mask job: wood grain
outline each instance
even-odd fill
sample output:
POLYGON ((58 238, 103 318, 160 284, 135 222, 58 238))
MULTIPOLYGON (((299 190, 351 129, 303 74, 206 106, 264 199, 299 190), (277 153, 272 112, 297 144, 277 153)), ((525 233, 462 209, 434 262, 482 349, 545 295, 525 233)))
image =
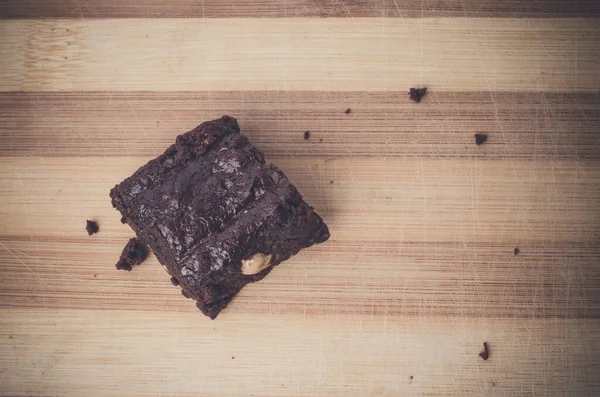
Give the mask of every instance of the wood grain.
POLYGON ((159 0, 113 0, 109 2, 102 0, 47 0, 42 2, 33 0, 0 0, 0 18, 22 19, 27 18, 231 18, 249 18, 340 17, 344 18, 373 17, 408 18, 439 17, 508 17, 512 18, 533 17, 600 17, 600 3, 594 0, 546 0, 542 1, 498 0, 348 0, 341 1, 331 0, 239 0, 226 2, 219 0, 178 0, 167 2, 159 0))
POLYGON ((243 131, 267 156, 374 157, 514 159, 527 160, 600 160, 600 96, 596 93, 581 93, 431 92, 417 105, 403 92, 254 92, 139 93, 113 92, 83 93, 0 93, 0 156, 82 157, 133 156, 156 156, 173 142, 176 135, 191 129, 201 121, 212 119, 228 114, 237 117, 243 131), (486 132, 489 137, 486 144, 478 147, 474 143, 475 132, 486 132), (310 130, 312 139, 306 142, 302 136, 305 130, 310 130))
MULTIPOLYGON (((402 317, 408 322, 417 322, 421 317, 440 316, 479 318, 545 318, 600 319, 600 275, 597 270, 600 250, 596 244, 555 242, 550 248, 542 243, 516 242, 508 237, 502 242, 421 242, 335 241, 298 255, 274 270, 265 281, 245 287, 219 318, 231 319, 270 315, 304 315, 335 316, 341 315, 402 317), (514 256, 513 249, 516 244, 521 248, 521 254, 514 256)), ((81 232, 81 237, 50 236, 0 237, 0 269, 4 282, 0 295, 3 308, 69 308, 91 310, 161 311, 173 313, 186 312, 202 316, 192 301, 183 298, 178 288, 172 286, 166 273, 153 257, 129 274, 113 268, 128 237, 88 237, 81 232)))
POLYGON ((434 91, 597 91, 600 83, 597 67, 600 56, 600 23, 595 19, 541 19, 453 18, 397 19, 365 18, 309 19, 210 19, 206 20, 152 19, 61 20, 58 24, 54 21, 4 21, 0 28, 0 91, 245 91, 268 90, 297 91, 405 91, 409 87, 426 84, 434 91))
POLYGON ((93 396, 483 396, 600 396, 600 93, 600 3, 594 1, 440 0, 156 1, 0 0, 0 396, 93 396), (330 225, 332 240, 301 253, 277 268, 263 281, 247 286, 215 322, 205 318, 171 284, 154 257, 130 273, 115 271, 114 262, 132 231, 121 223, 107 196, 110 188, 173 142, 176 135, 223 113, 238 117, 244 133, 282 169, 330 225), (420 105, 408 101, 406 89, 424 84, 431 90, 420 105), (100 221, 100 234, 89 237, 84 230, 86 218, 100 221), (484 362, 478 355, 485 340, 491 347, 490 359, 484 362), (475 131, 490 135, 485 145, 474 145, 475 131))
MULTIPOLYGON (((274 159, 329 223, 332 241, 298 256, 263 282, 245 289, 231 309, 235 312, 334 313, 408 314, 592 318, 600 317, 600 287, 598 239, 600 235, 600 176, 598 163, 541 161, 339 158, 306 158, 295 156, 274 159), (522 250, 517 257, 513 252, 514 246, 522 250), (267 300, 257 305, 262 296, 267 300)), ((0 159, 0 189, 5 192, 0 201, 0 260, 2 277, 9 281, 1 290, 3 306, 121 308, 154 310, 157 300, 170 308, 196 311, 192 304, 181 298, 159 266, 152 262, 130 275, 115 271, 112 266, 132 230, 119 223, 119 217, 111 207, 107 193, 111 187, 147 160, 143 158, 29 158, 0 159), (85 234, 84 220, 90 218, 100 221, 101 233, 91 238, 85 234)))
MULTIPOLYGON (((598 162, 582 163, 543 161, 499 161, 479 160, 339 158, 335 159, 291 157, 269 159, 283 169, 308 201, 314 205, 330 225, 333 240, 356 241, 431 242, 499 242, 515 241, 531 243, 555 242, 596 243, 600 234, 600 176, 598 162)), ((93 216, 102 221, 103 229, 112 236, 128 236, 129 229, 119 223, 120 216, 111 208, 108 192, 112 187, 145 163, 149 159, 120 157, 102 158, 34 158, 0 158, 0 186, 5 193, 0 198, 0 234, 13 236, 54 235, 58 224, 63 235, 77 236, 82 234, 86 218, 93 216)))
POLYGON ((598 356, 590 353, 600 345, 598 320, 579 321, 555 319, 481 319, 434 317, 423 317, 416 323, 399 316, 285 316, 273 314, 208 322, 191 313, 69 310, 18 309, 2 309, 0 319, 0 349, 10 354, 0 355, 0 366, 5 369, 6 389, 28 394, 79 396, 84 388, 98 395, 120 395, 126 386, 129 396, 156 396, 168 394, 183 396, 255 395, 280 396, 288 392, 298 395, 399 395, 408 396, 431 395, 485 395, 489 396, 532 395, 558 396, 572 393, 579 396, 592 395, 599 390, 597 381, 593 381, 598 367, 598 356), (486 363, 477 356, 484 340, 490 341, 491 357, 486 363), (384 352, 379 347, 383 342, 389 347, 384 352), (36 381, 29 383, 19 381, 24 378, 36 381))

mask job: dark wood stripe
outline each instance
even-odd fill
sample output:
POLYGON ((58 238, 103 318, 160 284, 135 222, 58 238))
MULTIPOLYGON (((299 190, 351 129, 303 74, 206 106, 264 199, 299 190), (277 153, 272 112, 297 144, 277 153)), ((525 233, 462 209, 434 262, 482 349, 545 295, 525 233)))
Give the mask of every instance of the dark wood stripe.
POLYGON ((297 17, 395 17, 405 18, 438 17, 593 17, 600 15, 600 2, 593 0, 535 0, 531 1, 511 0, 320 0, 252 0, 232 1, 210 0, 178 0, 174 1, 154 0, 141 0, 137 1, 123 0, 84 0, 0 0, 0 18, 9 19, 48 18, 240 18, 270 17, 274 18, 297 17))
POLYGON ((267 92, 131 93, 0 93, 0 156, 156 156, 173 142, 176 135, 186 131, 203 121, 227 114, 237 117, 244 133, 269 156, 347 156, 466 157, 520 159, 600 159, 600 95, 581 93, 441 93, 433 91, 419 104, 412 103, 404 93, 267 92), (486 132, 490 138, 483 146, 475 146, 475 132, 486 132), (306 130, 312 133, 309 141, 303 139, 306 130))
MULTIPOLYGON (((513 245, 506 244, 422 243, 405 243, 352 241, 342 242, 333 240, 310 249, 310 254, 301 254, 274 271, 263 281, 246 288, 231 307, 232 312, 269 310, 282 313, 371 313, 375 315, 456 315, 474 317, 525 317, 600 318, 600 274, 597 270, 600 249, 595 245, 556 243, 551 245, 521 246, 521 254, 513 255, 513 245), (370 262, 377 266, 363 266, 370 262)), ((157 301, 165 302, 176 311, 196 311, 193 303, 180 296, 179 291, 170 284, 164 271, 153 258, 131 273, 117 271, 113 265, 123 245, 97 235, 98 239, 37 237, 28 240, 0 238, 0 275, 5 282, 0 286, 0 306, 76 308, 155 310, 157 301)))

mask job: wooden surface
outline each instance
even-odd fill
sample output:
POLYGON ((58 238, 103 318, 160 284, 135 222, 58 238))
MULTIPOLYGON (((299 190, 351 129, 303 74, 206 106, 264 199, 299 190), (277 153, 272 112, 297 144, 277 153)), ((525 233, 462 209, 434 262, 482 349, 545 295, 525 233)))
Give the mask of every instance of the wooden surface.
POLYGON ((332 0, 156 1, 0 0, 0 396, 600 396, 600 3, 595 1, 441 0, 332 0), (107 196, 110 188, 172 143, 176 135, 223 113, 237 117, 245 135, 285 172, 331 227, 331 241, 303 252, 277 268, 262 282, 247 286, 214 322, 204 317, 172 285, 154 257, 130 273, 115 271, 114 263, 132 231, 121 223, 107 196), (426 85, 431 91, 419 105, 408 101, 407 88, 426 85), (84 230, 86 218, 99 221, 100 233, 89 238, 84 230), (489 141, 476 147, 473 133, 487 132, 489 141), (478 356, 484 340, 491 346, 488 362, 478 356))

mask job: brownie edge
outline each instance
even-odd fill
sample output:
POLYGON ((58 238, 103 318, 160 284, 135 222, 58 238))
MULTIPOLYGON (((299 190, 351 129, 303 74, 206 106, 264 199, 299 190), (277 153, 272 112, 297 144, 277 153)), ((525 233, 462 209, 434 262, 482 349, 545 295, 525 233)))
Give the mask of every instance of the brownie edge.
POLYGON ((195 300, 198 308, 213 320, 246 284, 264 278, 273 268, 305 248, 329 239, 328 228, 316 211, 304 201, 301 195, 281 170, 265 161, 262 153, 250 144, 247 138, 241 134, 236 120, 228 115, 219 119, 203 123, 189 132, 178 136, 175 143, 162 154, 149 162, 111 190, 112 205, 121 213, 121 221, 128 224, 135 232, 139 240, 148 245, 171 277, 171 283, 180 287, 184 296, 195 300))

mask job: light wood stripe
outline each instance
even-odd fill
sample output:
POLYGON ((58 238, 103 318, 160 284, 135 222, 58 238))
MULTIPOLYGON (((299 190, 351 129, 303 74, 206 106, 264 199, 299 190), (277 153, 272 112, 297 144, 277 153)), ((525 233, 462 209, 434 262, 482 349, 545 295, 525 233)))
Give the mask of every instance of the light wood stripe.
POLYGON ((299 155, 303 156, 432 157, 503 159, 600 160, 600 95, 594 94, 476 92, 472 93, 444 93, 433 91, 419 104, 412 103, 405 92, 391 93, 264 92, 180 93, 0 93, 0 156, 156 156, 173 142, 176 135, 185 132, 203 121, 229 114, 238 118, 243 133, 268 156, 299 155), (489 141, 483 146, 475 146, 473 134, 483 131, 489 135, 489 141), (311 131, 311 140, 305 141, 302 134, 307 130, 311 131), (343 113, 348 107, 353 111, 348 115, 343 113))
POLYGON ((594 0, 555 0, 533 1, 509 0, 348 0, 341 1, 331 0, 241 0, 233 1, 211 0, 177 0, 166 2, 162 0, 112 0, 108 2, 104 0, 47 0, 43 1, 29 0, 1 0, 0 5, 0 18, 105 18, 252 18, 277 17, 281 18, 302 17, 393 17, 410 18, 433 17, 509 17, 513 18, 530 17, 596 17, 600 15, 600 4, 594 0))
MULTIPOLYGON (((518 244, 522 252, 516 257, 513 253, 514 243, 508 235, 505 242, 497 243, 398 243, 358 241, 341 242, 333 240, 303 252, 275 269, 264 281, 245 287, 228 310, 231 315, 246 313, 300 314, 304 313, 393 315, 408 316, 530 317, 600 318, 600 275, 597 270, 600 250, 594 243, 586 245, 556 242, 551 245, 518 244)), ((198 312, 193 302, 182 297, 178 289, 172 286, 167 275, 153 256, 131 273, 116 270, 114 266, 128 238, 116 238, 105 232, 90 238, 82 232, 80 238, 46 237, 0 238, 0 273, 4 282, 0 288, 0 307, 33 307, 115 309, 157 311, 157 305, 173 312, 198 312)))
MULTIPOLYGON (((323 216, 329 224, 333 240, 346 241, 433 242, 474 243, 478 242, 501 243, 509 241, 536 244, 560 241, 586 244, 597 243, 600 230, 600 168, 599 162, 517 161, 496 161, 463 159, 334 158, 272 157, 268 159, 279 166, 297 186, 304 196, 323 216)), ((125 238, 131 234, 129 227, 120 224, 118 213, 111 207, 108 193, 111 188, 146 162, 148 158, 119 157, 103 158, 0 158, 0 233, 4 236, 56 236, 57 232, 72 236, 83 235, 85 219, 97 218, 108 236, 125 238)))
POLYGON ((212 19, 206 20, 154 19, 67 20, 59 21, 4 21, 0 27, 0 91, 219 91, 274 90, 297 91, 405 91, 409 87, 426 84, 435 91, 598 91, 600 80, 597 68, 600 57, 600 22, 596 19, 506 19, 484 18, 364 19, 212 19))
POLYGON ((227 386, 227 395, 245 397, 251 395, 278 396, 288 391, 299 396, 327 395, 332 396, 415 396, 419 395, 496 396, 537 395, 564 396, 566 390, 577 396, 595 396, 598 390, 597 368, 600 364, 598 320, 579 321, 555 319, 484 319, 446 318, 425 316, 414 322, 400 316, 379 317, 333 316, 283 316, 266 311, 259 316, 224 316, 212 322, 192 313, 177 313, 157 301, 157 311, 152 313, 138 312, 74 310, 6 309, 0 311, 0 346, 5 353, 0 358, 6 381, 3 390, 20 395, 42 395, 81 396, 81 390, 89 389, 102 396, 120 396, 125 387, 129 396, 159 396, 167 393, 180 396, 219 396, 224 394, 223 382, 236 379, 227 386), (478 356, 483 340, 490 341, 494 356, 485 364, 478 356), (379 347, 386 342, 385 352, 379 347))

